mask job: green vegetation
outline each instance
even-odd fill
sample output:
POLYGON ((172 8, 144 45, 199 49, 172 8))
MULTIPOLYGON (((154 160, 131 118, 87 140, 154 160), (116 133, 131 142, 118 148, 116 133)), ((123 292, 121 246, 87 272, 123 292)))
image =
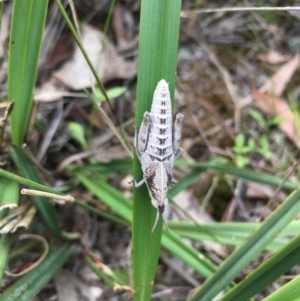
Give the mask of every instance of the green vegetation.
MULTIPOLYGON (((169 220, 169 231, 164 230, 161 219, 155 231, 150 234, 157 211, 151 204, 146 187, 129 188, 122 182, 124 175, 132 175, 136 179, 142 179, 140 164, 134 154, 130 136, 133 132, 114 111, 118 105, 111 100, 128 93, 126 85, 117 83, 117 88, 105 89, 96 67, 84 48, 74 13, 70 17, 60 0, 53 2, 82 52, 96 84, 83 93, 88 107, 67 107, 80 113, 91 123, 87 125, 81 119, 65 120, 56 127, 65 141, 57 152, 57 143, 38 159, 38 155, 44 142, 42 133, 33 130, 37 118, 34 97, 39 71, 39 62, 49 1, 14 0, 9 38, 7 92, 8 100, 15 105, 8 119, 10 139, 1 139, 3 160, 6 164, 0 171, 0 287, 0 301, 31 301, 57 274, 64 264, 89 266, 105 287, 127 294, 124 300, 146 301, 151 299, 157 278, 161 272, 158 268, 160 255, 166 253, 187 266, 202 283, 184 297, 190 301, 210 301, 220 294, 220 301, 237 301, 256 300, 259 293, 300 263, 300 223, 294 219, 300 212, 300 193, 296 177, 287 180, 282 172, 252 169, 253 157, 258 153, 267 162, 274 160, 273 130, 277 131, 284 119, 280 116, 268 117, 257 109, 248 109, 247 117, 254 126, 236 133, 226 146, 230 156, 223 154, 201 161, 187 155, 176 161, 176 167, 184 174, 169 192, 170 201, 208 175, 223 177, 235 192, 235 182, 263 184, 280 195, 280 203, 263 221, 215 222, 204 222, 190 216, 192 212, 186 212, 189 221, 169 220), (91 232, 99 239, 97 223, 104 220, 121 231, 121 243, 130 245, 130 265, 112 264, 97 248, 99 244, 91 246, 86 234, 91 232), (40 250, 34 242, 26 240, 17 249, 14 243, 20 239, 18 224, 24 218, 24 223, 19 227, 43 237, 47 243, 45 259, 35 267, 16 279, 7 283, 5 271, 16 264, 18 268, 23 254, 39 254, 40 250), (105 136, 109 131, 106 141, 120 147, 115 158, 112 149, 103 147, 101 155, 106 159, 96 160, 98 151, 90 147, 90 141, 97 136, 105 136), (214 256, 198 247, 200 243, 214 242, 231 249, 226 249, 226 258, 214 256), (69 194, 73 195, 72 204, 57 205, 40 191, 57 194, 51 199, 56 200, 69 194), (38 194, 21 197, 20 192, 23 187, 39 190, 38 194), (75 213, 80 217, 73 226, 70 221, 75 213), (75 155, 68 150, 77 149, 75 155), (28 143, 29 148, 24 148, 24 143, 28 143)), ((175 98, 176 72, 180 72, 178 65, 178 54, 180 35, 180 14, 183 3, 179 0, 142 0, 140 10, 136 106, 132 101, 128 109, 125 104, 122 110, 126 117, 132 113, 131 108, 135 107, 135 128, 140 126, 144 112, 150 109, 154 87, 162 77, 169 83, 173 103, 175 98)), ((279 290, 264 295, 260 300, 271 301, 282 300, 288 296, 288 301, 299 300, 300 290, 300 277, 295 277, 292 281, 282 284, 279 290)), ((116 1, 111 1, 103 31, 108 34, 114 11, 118 9, 116 1)), ((296 157, 296 151, 291 147, 290 154, 284 156, 285 166, 292 166, 296 157)), ((300 124, 297 103, 293 100, 291 104, 297 130, 300 124)), ((184 135, 199 142, 192 132, 185 131, 184 135)), ((187 124, 196 123, 195 119, 187 115, 187 124)), ((188 73, 181 89, 185 89, 190 77, 188 73)), ((48 116, 44 129, 55 119, 48 116)), ((189 100, 181 101, 181 107, 189 106, 189 100)), ((107 246, 113 259, 115 249, 107 246)), ((206 19, 207 24, 217 22, 217 18, 213 20, 206 19)), ((269 12, 267 16, 273 20, 278 19, 269 12)), ((224 129, 220 121, 217 134, 224 129)), ((211 110, 211 104, 208 100, 204 105, 211 110)), ((1 129, 5 131, 5 122, 1 121, 1 129)), ((204 1, 196 1, 197 5, 203 5, 204 1)), ((120 236, 115 236, 115 241, 120 240, 120 236)), ((186 198, 195 196, 191 193, 186 198)))

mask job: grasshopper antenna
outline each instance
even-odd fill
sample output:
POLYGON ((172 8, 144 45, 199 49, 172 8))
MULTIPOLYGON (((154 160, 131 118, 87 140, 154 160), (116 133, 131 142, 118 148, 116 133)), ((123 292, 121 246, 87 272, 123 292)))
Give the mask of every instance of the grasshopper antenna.
MULTIPOLYGON (((157 225, 160 215, 160 213, 158 209, 157 212, 154 224, 152 228, 151 233, 153 233, 157 225)), ((163 222, 164 226, 167 232, 168 230, 169 232, 169 230, 166 219, 163 217, 163 216, 162 214, 163 222)))
POLYGON ((152 228, 151 233, 153 233, 157 225, 160 215, 159 210, 157 210, 157 212, 154 224, 152 228))

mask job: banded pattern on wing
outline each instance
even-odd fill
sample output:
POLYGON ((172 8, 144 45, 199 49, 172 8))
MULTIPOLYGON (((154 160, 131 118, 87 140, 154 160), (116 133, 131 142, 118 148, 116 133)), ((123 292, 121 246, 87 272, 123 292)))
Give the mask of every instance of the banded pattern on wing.
POLYGON ((151 122, 151 129, 148 140, 148 147, 147 151, 150 156, 159 161, 164 162, 172 161, 173 150, 172 133, 173 135, 172 124, 172 110, 170 94, 168 85, 165 80, 161 80, 158 84, 155 90, 150 114, 151 122))
POLYGON ((167 197, 168 190, 174 182, 172 172, 175 158, 179 157, 183 151, 180 146, 181 134, 184 115, 180 113, 175 116, 174 127, 172 120, 172 110, 171 101, 168 83, 164 80, 160 80, 154 92, 151 111, 145 111, 142 123, 139 129, 136 129, 134 143, 137 155, 141 163, 143 174, 143 179, 138 182, 134 180, 135 186, 140 187, 144 182, 147 186, 152 205, 157 209, 157 213, 151 233, 153 232, 161 214, 166 227, 168 198, 167 197))

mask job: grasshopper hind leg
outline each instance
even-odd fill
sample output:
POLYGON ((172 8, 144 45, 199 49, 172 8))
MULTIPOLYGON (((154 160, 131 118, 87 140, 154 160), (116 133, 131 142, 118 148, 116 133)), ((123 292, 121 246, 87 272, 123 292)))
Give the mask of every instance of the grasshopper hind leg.
POLYGON ((142 154, 146 151, 148 142, 148 138, 151 124, 151 115, 150 113, 146 111, 144 114, 142 123, 138 131, 136 128, 135 133, 134 146, 136 150, 136 152, 139 158, 140 158, 142 154))
POLYGON ((175 118, 175 120, 173 130, 173 150, 175 158, 175 159, 180 157, 182 155, 183 151, 183 149, 179 146, 181 141, 182 130, 182 126, 184 118, 184 116, 182 113, 178 113, 175 118))

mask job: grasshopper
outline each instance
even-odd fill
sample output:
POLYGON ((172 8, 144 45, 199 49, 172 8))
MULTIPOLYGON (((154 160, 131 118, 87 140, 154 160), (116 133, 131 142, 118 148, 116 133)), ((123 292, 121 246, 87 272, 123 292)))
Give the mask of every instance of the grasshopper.
POLYGON ((167 230, 167 208, 168 202, 167 195, 168 189, 175 183, 172 172, 175 159, 181 156, 183 151, 180 145, 182 126, 184 116, 181 112, 176 115, 174 125, 172 123, 172 110, 170 94, 168 83, 163 79, 158 83, 154 92, 152 104, 150 112, 146 111, 144 114, 142 123, 139 130, 136 129, 135 134, 134 146, 142 168, 143 174, 143 179, 138 182, 134 181, 135 187, 139 187, 145 183, 148 189, 152 204, 157 210, 156 218, 153 226, 151 232, 155 230, 160 214, 167 230))

